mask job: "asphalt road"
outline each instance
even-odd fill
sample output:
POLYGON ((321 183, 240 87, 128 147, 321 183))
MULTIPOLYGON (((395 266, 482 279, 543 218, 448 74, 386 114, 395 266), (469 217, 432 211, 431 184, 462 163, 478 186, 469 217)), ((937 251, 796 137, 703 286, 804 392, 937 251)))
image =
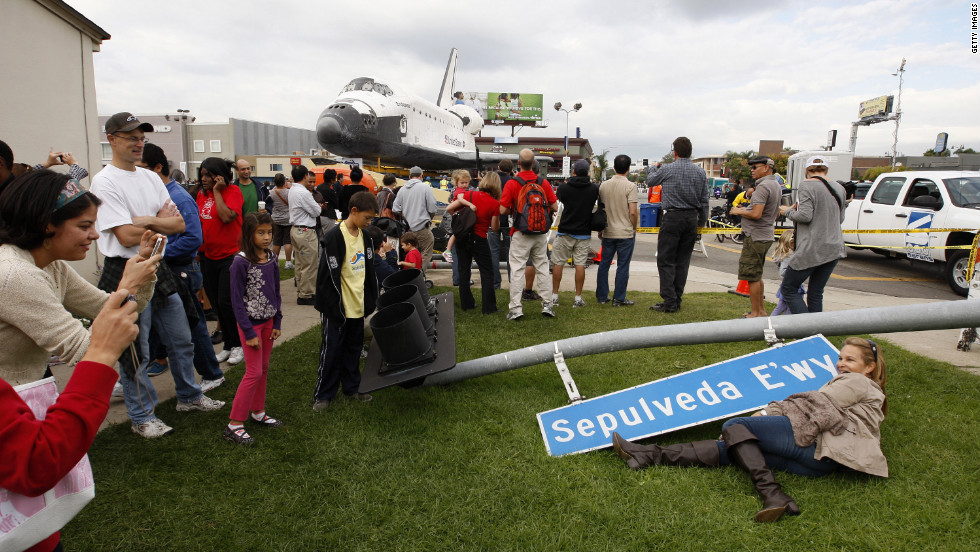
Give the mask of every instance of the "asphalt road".
MULTIPOLYGON (((962 298, 951 290, 943 275, 941 263, 912 262, 903 258, 888 258, 865 250, 848 248, 847 257, 839 262, 828 285, 834 287, 850 290, 884 294, 896 297, 944 300, 958 300, 962 298)), ((741 246, 727 238, 720 243, 714 235, 704 235, 705 256, 697 245, 692 258, 692 265, 732 274, 732 282, 737 282, 736 273, 741 246)), ((656 236, 640 234, 633 256, 633 260, 656 262, 656 236)), ((764 271, 764 278, 779 280, 778 268, 774 262, 767 262, 764 271)), ((595 250, 600 246, 600 241, 594 238, 591 245, 595 250)), ((724 203, 713 199, 711 205, 724 203)))

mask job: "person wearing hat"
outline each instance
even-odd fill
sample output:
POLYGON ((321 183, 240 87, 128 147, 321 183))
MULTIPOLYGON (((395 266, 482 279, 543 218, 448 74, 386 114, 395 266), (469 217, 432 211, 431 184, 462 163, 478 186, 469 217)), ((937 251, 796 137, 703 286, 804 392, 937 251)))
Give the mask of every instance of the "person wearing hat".
POLYGON ((638 192, 637 185, 626 178, 632 161, 627 155, 618 155, 613 161, 613 167, 616 174, 610 179, 601 183, 599 187, 600 202, 605 207, 607 218, 607 227, 598 233, 601 240, 601 259, 597 273, 596 298, 599 303, 605 303, 609 301, 608 273, 615 254, 617 265, 612 306, 633 306, 635 302, 626 298, 630 263, 635 244, 635 236, 638 223, 638 192))
POLYGON ((748 281, 751 307, 751 311, 742 316, 747 318, 767 316, 764 300, 764 285, 762 277, 766 256, 774 241, 774 229, 775 221, 779 214, 779 205, 781 194, 781 188, 774 174, 774 160, 767 156, 757 156, 748 160, 751 170, 751 175, 755 182, 749 206, 733 206, 729 214, 741 217, 742 231, 745 237, 739 262, 738 279, 748 281))
POLYGON ((413 166, 408 173, 410 177, 396 197, 392 208, 393 212, 401 217, 408 225, 410 231, 416 233, 419 241, 419 249, 423 258, 423 271, 431 264, 434 242, 434 237, 430 228, 431 220, 437 209, 436 199, 431 187, 424 184, 421 179, 423 171, 419 166, 413 166))
POLYGON ((798 186, 797 205, 779 207, 780 214, 793 221, 795 229, 795 251, 780 287, 784 300, 793 314, 822 311, 824 289, 838 261, 846 256, 841 224, 844 220, 846 204, 844 188, 836 182, 828 182, 826 178, 829 168, 823 156, 811 156, 806 163, 806 179, 798 186), (809 279, 806 303, 799 293, 800 285, 809 279))
MULTIPOLYGON (((102 201, 95 227, 99 234, 98 247, 105 257, 103 271, 97 286, 107 292, 115 291, 122 277, 128 259, 140 254, 140 243, 145 231, 150 230, 166 236, 186 231, 183 218, 156 174, 135 164, 141 161, 145 140, 144 133, 153 131, 152 125, 142 122, 130 113, 124 112, 111 116, 104 127, 112 152, 112 161, 92 178, 91 192, 102 201)), ((133 366, 130 354, 122 354, 120 375, 127 412, 132 422, 132 431, 145 438, 155 438, 169 433, 173 429, 156 417, 154 409, 158 401, 154 388, 147 375, 149 360, 149 336, 151 324, 160 330, 172 347, 168 352, 178 400, 177 411, 214 411, 224 406, 224 402, 211 399, 204 395, 194 376, 194 347, 184 307, 173 274, 162 263, 157 272, 157 283, 151 303, 139 316, 139 345, 142 359, 139 366, 133 366)))
POLYGON ((556 195, 564 208, 558 225, 557 234, 553 246, 551 259, 554 265, 552 276, 553 308, 558 305, 558 294, 564 266, 570 257, 575 267, 575 297, 572 307, 586 306, 582 296, 585 278, 585 268, 589 255, 589 246, 591 239, 591 224, 592 212, 599 197, 599 187, 594 184, 588 176, 591 165, 589 161, 580 158, 573 166, 573 176, 559 186, 556 195))

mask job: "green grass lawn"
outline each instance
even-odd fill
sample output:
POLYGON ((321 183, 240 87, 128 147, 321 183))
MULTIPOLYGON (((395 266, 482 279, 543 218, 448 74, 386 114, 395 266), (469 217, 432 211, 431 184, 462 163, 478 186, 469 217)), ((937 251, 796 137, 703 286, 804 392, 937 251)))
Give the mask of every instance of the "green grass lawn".
MULTIPOLYGON (((161 404, 157 411, 177 432, 152 442, 136 437, 125 424, 102 431, 90 452, 97 483, 97 497, 62 532, 66 550, 684 550, 971 550, 980 549, 980 490, 975 439, 980 433, 980 378, 882 342, 889 368, 888 390, 890 414, 883 427, 883 448, 891 466, 889 480, 847 472, 815 480, 778 472, 778 479, 804 512, 773 525, 751 521, 761 504, 746 475, 736 468, 706 469, 656 467, 633 473, 610 449, 558 458, 548 457, 534 414, 567 404, 567 396, 553 365, 539 365, 440 387, 395 388, 378 391, 368 404, 340 398, 325 411, 314 414, 311 405, 320 337, 316 327, 273 351, 267 404, 270 414, 287 422, 284 429, 249 428, 257 443, 249 449, 222 440, 221 435, 244 365, 230 370, 227 383, 210 395, 230 403, 219 413, 176 413, 174 399, 161 404)), ((631 293, 637 307, 613 309, 610 305, 571 309, 571 294, 563 293, 557 320, 543 319, 528 305, 525 319, 517 323, 472 311, 455 313, 459 361, 566 337, 620 328, 734 318, 746 310, 748 300, 728 294, 686 295, 683 311, 671 316, 647 310, 657 294, 631 293)), ((568 364, 581 392, 590 398, 761 349, 761 342, 648 349, 569 359, 568 364)), ((713 438, 720 433, 720 421, 658 438, 659 443, 713 438)), ((506 306, 505 292, 500 291, 497 304, 506 306)))

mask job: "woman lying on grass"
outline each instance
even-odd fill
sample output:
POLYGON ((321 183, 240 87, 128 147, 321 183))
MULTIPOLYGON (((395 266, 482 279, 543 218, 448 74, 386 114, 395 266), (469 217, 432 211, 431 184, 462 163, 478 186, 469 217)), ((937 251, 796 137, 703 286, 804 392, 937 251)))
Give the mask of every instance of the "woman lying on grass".
POLYGON ((880 425, 888 410, 884 391, 886 379, 885 360, 874 341, 853 337, 845 340, 836 366, 839 374, 817 391, 795 394, 782 401, 771 403, 751 417, 734 418, 724 423, 721 439, 663 446, 634 444, 624 439, 617 433, 613 434, 613 448, 631 469, 637 470, 651 465, 696 466, 712 467, 736 464, 748 472, 765 506, 754 517, 759 522, 778 521, 783 514, 799 516, 800 510, 794 500, 781 490, 770 468, 806 476, 819 477, 844 468, 887 478, 887 463, 880 447, 880 425))

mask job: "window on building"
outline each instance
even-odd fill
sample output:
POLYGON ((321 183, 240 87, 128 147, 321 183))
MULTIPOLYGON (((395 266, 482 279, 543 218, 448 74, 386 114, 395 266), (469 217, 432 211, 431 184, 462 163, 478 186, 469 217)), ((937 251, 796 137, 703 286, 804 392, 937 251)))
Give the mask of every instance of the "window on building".
POLYGON ((280 172, 284 169, 282 169, 283 165, 280 163, 274 163, 269 165, 269 170, 272 171, 276 172, 280 172))
POLYGON ((196 153, 203 153, 205 152, 204 141, 202 140, 194 140, 193 143, 193 151, 196 153))
POLYGON ((112 152, 111 147, 108 142, 101 142, 102 161, 112 161, 112 152))
POLYGON ((221 141, 219 140, 210 140, 210 152, 215 153, 220 153, 221 151, 221 141))

